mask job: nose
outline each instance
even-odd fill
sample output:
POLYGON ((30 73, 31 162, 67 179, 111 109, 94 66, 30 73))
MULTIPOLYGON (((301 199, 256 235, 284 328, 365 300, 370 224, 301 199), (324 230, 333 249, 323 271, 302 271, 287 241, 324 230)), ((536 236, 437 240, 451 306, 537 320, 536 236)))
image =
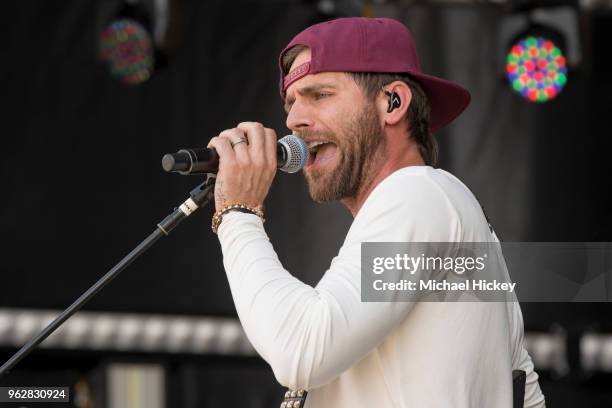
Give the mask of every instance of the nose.
POLYGON ((299 99, 302 99, 298 97, 296 101, 292 105, 288 113, 286 121, 286 126, 293 131, 301 130, 313 126, 314 122, 313 117, 313 113, 309 107, 299 99))

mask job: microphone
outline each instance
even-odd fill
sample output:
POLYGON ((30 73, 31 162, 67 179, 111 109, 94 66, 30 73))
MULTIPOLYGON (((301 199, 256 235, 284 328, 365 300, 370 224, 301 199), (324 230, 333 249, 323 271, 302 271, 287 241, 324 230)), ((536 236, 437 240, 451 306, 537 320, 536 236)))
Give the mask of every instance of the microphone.
MULTIPOLYGON (((170 153, 163 156, 162 161, 162 167, 167 172, 177 172, 182 175, 191 175, 209 173, 215 173, 218 171, 219 157, 214 149, 202 148, 189 148, 180 150, 176 153, 170 153)), ((289 173, 294 173, 302 169, 307 161, 309 152, 306 143, 300 138, 294 135, 287 135, 277 141, 277 166, 279 170, 289 173)))

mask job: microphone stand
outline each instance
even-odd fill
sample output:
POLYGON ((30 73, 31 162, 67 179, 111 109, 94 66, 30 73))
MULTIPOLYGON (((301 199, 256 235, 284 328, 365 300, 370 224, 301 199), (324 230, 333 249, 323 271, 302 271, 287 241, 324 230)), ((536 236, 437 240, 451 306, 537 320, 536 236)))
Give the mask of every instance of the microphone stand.
POLYGON ((208 204, 214 197, 214 186, 216 178, 215 174, 207 173, 205 181, 190 192, 190 197, 157 225, 157 229, 144 240, 67 308, 38 334, 33 337, 16 352, 0 369, 0 377, 8 373, 16 364, 33 351, 35 347, 43 341, 56 330, 88 301, 137 258, 154 244, 161 237, 168 234, 182 221, 198 209, 208 204))

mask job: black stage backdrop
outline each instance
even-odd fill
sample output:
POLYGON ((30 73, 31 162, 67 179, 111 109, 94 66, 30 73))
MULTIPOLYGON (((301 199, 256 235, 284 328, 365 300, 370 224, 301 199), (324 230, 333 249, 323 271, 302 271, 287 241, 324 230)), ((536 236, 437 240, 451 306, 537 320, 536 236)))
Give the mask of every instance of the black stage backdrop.
MULTIPOLYGON (((184 200, 190 188, 199 183, 199 178, 163 174, 160 157, 179 148, 205 145, 211 136, 244 120, 256 120, 276 129, 280 136, 287 132, 277 86, 276 56, 285 43, 302 28, 320 18, 311 7, 292 2, 242 1, 184 1, 183 45, 171 55, 167 66, 141 87, 126 87, 110 78, 95 56, 100 1, 58 1, 9 2, 5 7, 0 43, 5 53, 1 70, 4 133, 0 177, 2 185, 0 307, 64 308, 151 231, 172 208, 184 200)), ((522 101, 502 82, 498 55, 505 53, 501 28, 506 15, 495 6, 413 7, 395 11, 414 31, 425 70, 465 84, 473 93, 472 106, 449 128, 441 132, 442 166, 455 173, 469 185, 486 208, 501 239, 512 241, 611 241, 609 133, 606 126, 611 112, 607 100, 612 87, 606 63, 609 15, 589 16, 585 37, 592 59, 571 73, 567 88, 556 101, 539 107, 522 101)), ((222 267, 219 245, 209 227, 211 208, 195 215, 141 258, 89 304, 88 309, 190 314, 231 315, 235 313, 222 267)), ((310 202, 301 175, 278 175, 267 204, 267 230, 287 270, 314 285, 340 246, 351 218, 338 204, 316 205, 310 202)), ((549 309, 560 310, 556 305, 527 305, 526 325, 545 329, 553 319, 572 319, 563 311, 552 317, 549 309)), ((589 314, 590 305, 566 305, 589 314)), ((607 305, 595 305, 594 320, 607 305)))

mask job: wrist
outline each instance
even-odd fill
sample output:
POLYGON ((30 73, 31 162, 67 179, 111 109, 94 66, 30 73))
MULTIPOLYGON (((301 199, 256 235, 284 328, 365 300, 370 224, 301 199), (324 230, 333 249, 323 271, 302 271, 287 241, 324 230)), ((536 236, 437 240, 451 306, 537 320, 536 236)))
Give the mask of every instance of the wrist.
POLYGON ((263 210, 263 205, 253 206, 241 203, 235 203, 226 205, 217 210, 213 216, 211 222, 211 227, 212 231, 216 234, 218 229, 222 222, 225 215, 231 212, 236 212, 249 213, 257 216, 261 218, 262 222, 266 222, 265 221, 263 210))

